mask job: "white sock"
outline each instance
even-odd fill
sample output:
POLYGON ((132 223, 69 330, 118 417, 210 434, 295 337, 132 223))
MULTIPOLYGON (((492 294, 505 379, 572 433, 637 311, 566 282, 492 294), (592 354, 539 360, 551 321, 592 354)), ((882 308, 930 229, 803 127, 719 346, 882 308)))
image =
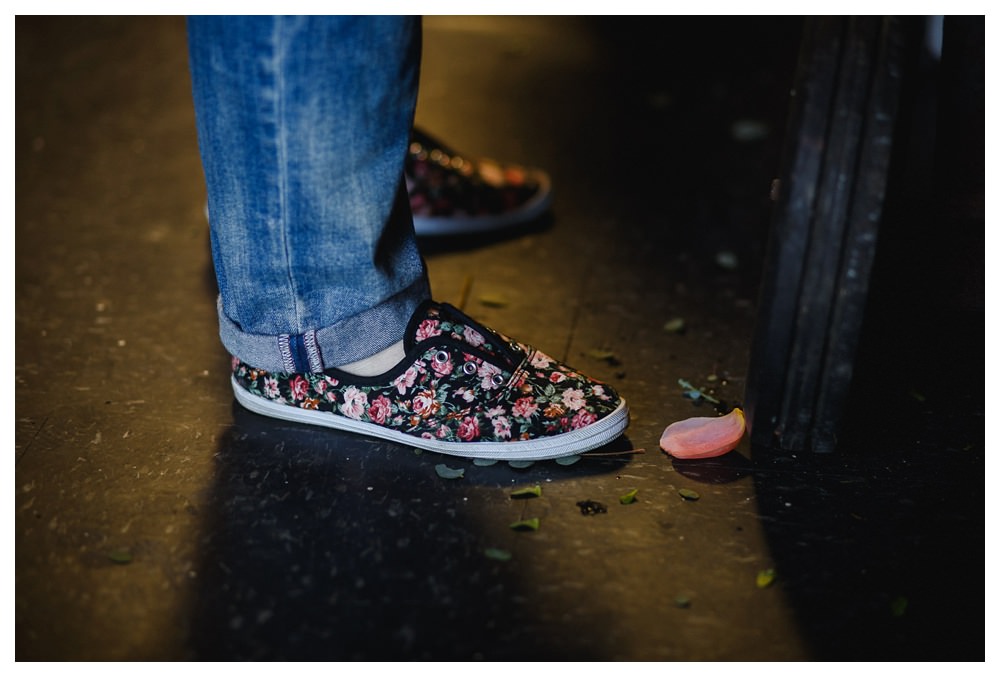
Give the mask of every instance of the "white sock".
POLYGON ((361 360, 337 367, 338 369, 357 376, 373 376, 385 373, 398 364, 405 356, 403 341, 401 340, 396 343, 370 357, 361 360))

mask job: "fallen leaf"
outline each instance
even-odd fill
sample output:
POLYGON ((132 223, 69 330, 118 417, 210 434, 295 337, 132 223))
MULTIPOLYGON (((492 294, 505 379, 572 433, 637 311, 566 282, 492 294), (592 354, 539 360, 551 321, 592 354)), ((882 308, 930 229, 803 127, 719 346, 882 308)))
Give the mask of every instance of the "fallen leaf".
POLYGON ((682 333, 685 329, 685 319, 678 317, 667 321, 664 325, 663 330, 669 333, 682 333))
POLYGON ((691 603, 690 598, 684 595, 679 595, 674 598, 674 603, 677 608, 686 609, 690 607, 691 603))
POLYGON ((619 498, 620 503, 624 505, 630 504, 636 502, 637 498, 638 489, 633 489, 621 496, 619 498))
POLYGON ((772 567, 758 572, 756 579, 756 586, 762 589, 770 586, 774 581, 776 577, 776 572, 772 567))
POLYGON ((458 479, 464 477, 464 469, 462 468, 454 469, 449 467, 445 464, 439 464, 435 466, 435 470, 439 477, 446 479, 458 479))
POLYGON ((534 485, 536 486, 519 489, 512 491, 510 495, 513 498, 519 498, 540 497, 542 492, 540 485, 534 485))
POLYGON ((473 464, 480 467, 486 467, 494 465, 498 462, 496 459, 491 459, 475 458, 473 460, 473 464))
POLYGON ((507 300, 500 296, 488 295, 479 296, 479 303, 487 307, 494 308, 502 308, 507 306, 508 304, 507 300))
POLYGON ((499 561, 511 561, 512 555, 509 551, 498 548, 486 548, 484 551, 485 557, 499 561))
POLYGON ((128 564, 132 562, 133 557, 131 551, 127 549, 117 549, 108 553, 108 558, 113 562, 117 564, 128 564))
POLYGON ((574 464, 581 459, 581 455, 572 455, 570 456, 565 456, 554 459, 557 464, 563 466, 569 466, 574 464))
POLYGON ((694 417, 673 423, 665 429, 660 439, 660 447, 670 455, 680 459, 696 459, 720 456, 734 449, 742 439, 746 427, 744 414, 740 408, 734 408, 730 413, 719 417, 694 417))
POLYGON ((613 351, 594 348, 585 352, 585 355, 590 358, 599 361, 603 361, 612 366, 617 366, 621 364, 621 362, 617 357, 613 351))
POLYGON ((540 526, 540 522, 539 518, 530 518, 512 523, 509 525, 511 529, 519 531, 537 531, 540 526))
POLYGON ((508 461, 509 466, 516 469, 522 469, 527 468, 533 465, 535 461, 525 460, 514 460, 512 461, 508 461))
POLYGON ((704 399, 715 404, 720 404, 719 400, 692 385, 692 384, 684 379, 678 379, 678 383, 684 390, 683 396, 696 401, 702 399, 704 399))
POLYGON ((678 490, 678 494, 683 498, 690 501, 695 501, 700 498, 700 494, 696 491, 689 489, 683 488, 678 490))

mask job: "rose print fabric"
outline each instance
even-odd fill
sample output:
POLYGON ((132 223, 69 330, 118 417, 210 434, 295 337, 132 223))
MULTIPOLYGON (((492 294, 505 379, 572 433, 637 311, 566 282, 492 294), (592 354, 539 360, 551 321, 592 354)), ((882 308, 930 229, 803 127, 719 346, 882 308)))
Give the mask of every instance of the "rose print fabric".
POLYGON ((497 442, 535 439, 587 427, 615 410, 622 401, 611 387, 589 378, 533 348, 514 341, 478 323, 447 304, 425 303, 412 318, 404 342, 408 358, 382 377, 358 377, 331 369, 323 373, 279 374, 262 371, 233 358, 234 382, 254 395, 291 406, 324 411, 417 436, 453 442, 497 442))

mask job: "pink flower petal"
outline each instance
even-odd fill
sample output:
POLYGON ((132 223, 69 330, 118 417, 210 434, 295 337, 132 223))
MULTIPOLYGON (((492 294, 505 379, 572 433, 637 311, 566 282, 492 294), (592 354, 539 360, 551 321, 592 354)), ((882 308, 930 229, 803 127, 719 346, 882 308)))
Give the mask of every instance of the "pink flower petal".
POLYGON ((735 407, 730 413, 720 417, 695 417, 673 423, 664 430, 660 440, 660 447, 671 456, 682 459, 696 459, 720 456, 734 449, 739 443, 745 433, 745 418, 741 409, 735 407))

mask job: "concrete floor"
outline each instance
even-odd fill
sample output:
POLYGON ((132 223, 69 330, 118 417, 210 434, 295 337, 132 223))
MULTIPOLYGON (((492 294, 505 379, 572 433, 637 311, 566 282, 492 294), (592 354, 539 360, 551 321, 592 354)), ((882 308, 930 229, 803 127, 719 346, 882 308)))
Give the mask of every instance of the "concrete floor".
MULTIPOLYGON (((975 277, 941 274, 953 296, 931 299, 868 342, 843 448, 832 456, 788 455, 741 447, 719 460, 679 463, 658 451, 659 434, 673 420, 713 413, 683 397, 678 378, 706 387, 731 405, 742 401, 769 215, 768 188, 776 169, 799 33, 794 19, 427 18, 418 124, 465 152, 544 166, 557 189, 551 216, 506 237, 424 243, 435 296, 618 387, 633 407, 633 424, 612 450, 644 449, 644 453, 588 458, 572 466, 484 467, 375 440, 263 419, 234 405, 216 325, 202 181, 191 106, 182 18, 22 18, 16 21, 16 386, 15 569, 16 660, 44 660, 980 660, 984 659, 984 448, 981 290, 975 277), (442 461, 466 471, 463 480, 442 480, 433 468, 442 461), (508 524, 524 517, 542 518, 537 533, 514 532, 508 524), (510 490, 538 483, 542 497, 512 501, 510 490), (584 516, 576 504, 587 499, 607 504, 607 513, 584 516), (509 562, 488 558, 488 547, 510 551, 509 562), (672 318, 684 318, 683 334, 663 330, 672 318), (617 498, 634 487, 639 502, 622 506, 617 498), (761 588, 757 574, 770 568, 777 578, 761 588), (719 264, 721 251, 736 255, 736 266, 719 264), (701 494, 696 502, 677 495, 685 487, 701 494)), ((899 309, 905 287, 876 284, 883 308, 899 309)), ((971 259, 981 261, 980 230, 972 230, 971 259)))

